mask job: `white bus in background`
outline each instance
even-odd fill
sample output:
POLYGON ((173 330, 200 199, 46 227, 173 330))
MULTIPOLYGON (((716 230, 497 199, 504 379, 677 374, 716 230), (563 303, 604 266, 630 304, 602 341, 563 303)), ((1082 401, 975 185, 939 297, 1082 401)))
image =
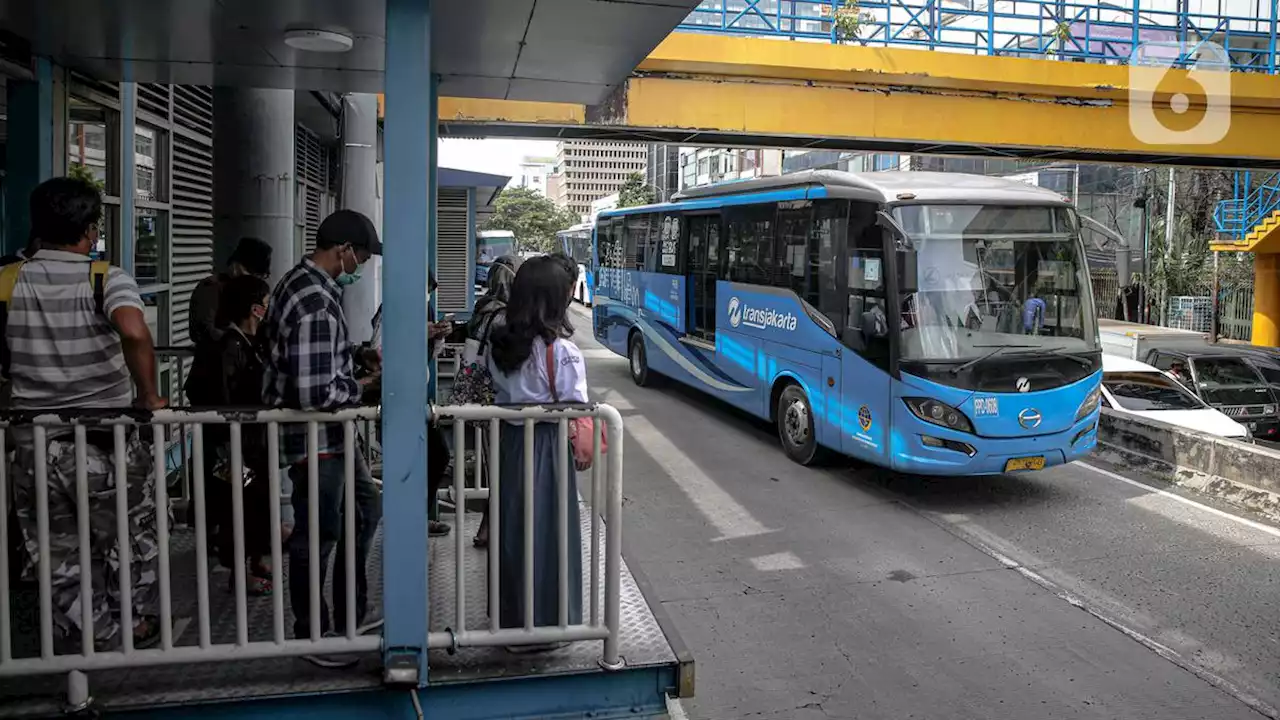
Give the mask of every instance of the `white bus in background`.
POLYGON ((593 259, 593 224, 583 223, 557 233, 558 248, 577 263, 578 276, 573 295, 573 299, 590 307, 592 301, 592 290, 594 286, 593 259))

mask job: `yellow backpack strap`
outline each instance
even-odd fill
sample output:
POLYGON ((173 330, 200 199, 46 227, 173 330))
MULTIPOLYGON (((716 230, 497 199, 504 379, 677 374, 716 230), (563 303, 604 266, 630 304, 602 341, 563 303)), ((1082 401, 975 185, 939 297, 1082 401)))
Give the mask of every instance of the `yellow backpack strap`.
POLYGON ((95 306, 95 310, 100 314, 105 314, 105 285, 110 266, 109 262, 100 260, 91 262, 91 270, 90 274, 95 306))
POLYGON ((26 261, 18 261, 0 268, 0 304, 7 306, 12 299, 21 269, 26 261))
POLYGON ((24 261, 18 261, 0 268, 0 376, 7 380, 10 376, 10 354, 7 343, 7 325, 8 311, 24 261))

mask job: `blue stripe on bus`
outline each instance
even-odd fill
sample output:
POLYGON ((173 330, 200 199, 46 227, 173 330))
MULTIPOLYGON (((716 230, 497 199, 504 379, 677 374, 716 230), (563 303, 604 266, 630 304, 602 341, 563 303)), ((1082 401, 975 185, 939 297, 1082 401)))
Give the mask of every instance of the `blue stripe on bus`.
POLYGON ((828 196, 827 188, 820 186, 813 186, 754 193, 737 194, 693 199, 676 202, 642 206, 604 211, 599 214, 599 218, 619 217, 634 214, 709 209, 719 207, 824 198, 828 196))

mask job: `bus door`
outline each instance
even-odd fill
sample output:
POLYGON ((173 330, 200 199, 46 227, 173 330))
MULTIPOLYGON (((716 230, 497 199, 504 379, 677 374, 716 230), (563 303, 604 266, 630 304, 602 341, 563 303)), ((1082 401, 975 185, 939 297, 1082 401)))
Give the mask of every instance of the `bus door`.
POLYGON ((720 274, 720 218, 718 214, 685 216, 688 229, 688 253, 687 334, 703 340, 714 342, 716 326, 716 284, 720 274))
POLYGON ((889 457, 892 417, 891 336, 900 329, 890 326, 890 320, 900 315, 888 306, 888 299, 894 297, 892 285, 894 239, 876 223, 876 204, 854 201, 849 203, 847 250, 843 255, 845 310, 841 341, 846 350, 842 359, 842 449, 846 454, 870 460, 884 461, 889 457))

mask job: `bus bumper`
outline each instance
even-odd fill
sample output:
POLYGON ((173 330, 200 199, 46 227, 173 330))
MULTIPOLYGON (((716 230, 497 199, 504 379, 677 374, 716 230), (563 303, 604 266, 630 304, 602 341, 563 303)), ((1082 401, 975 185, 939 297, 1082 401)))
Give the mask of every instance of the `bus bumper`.
POLYGON ((1008 472, 1027 472, 1023 469, 1014 470, 1010 467, 1042 469, 1085 458, 1096 447, 1099 415, 1095 412, 1069 429, 1058 433, 1018 438, 989 438, 953 431, 930 424, 913 417, 903 418, 903 426, 894 439, 892 469, 904 473, 953 476, 1002 474, 1008 472))

